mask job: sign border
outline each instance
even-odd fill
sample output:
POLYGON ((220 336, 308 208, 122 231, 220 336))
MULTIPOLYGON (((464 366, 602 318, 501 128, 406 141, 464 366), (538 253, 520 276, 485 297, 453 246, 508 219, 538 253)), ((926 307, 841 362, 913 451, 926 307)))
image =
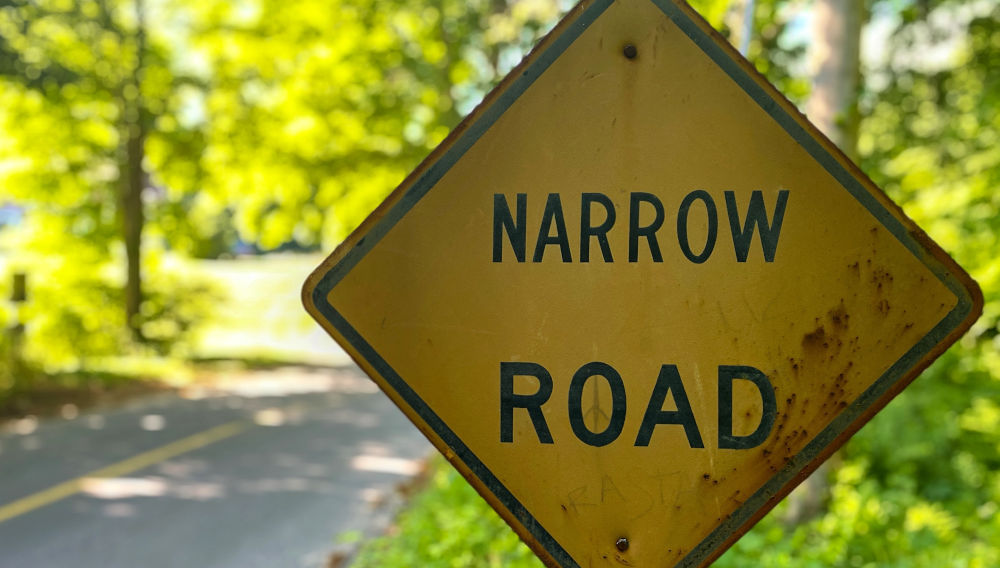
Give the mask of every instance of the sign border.
MULTIPOLYGON (((829 173, 958 298, 956 306, 781 469, 675 565, 684 568, 709 565, 904 388, 971 326, 982 312, 983 297, 976 283, 872 182, 691 7, 679 0, 651 0, 665 15, 829 173)), ((427 436, 546 564, 572 568, 580 566, 472 451, 328 301, 330 291, 448 171, 563 52, 616 0, 584 0, 570 11, 538 45, 420 165, 308 278, 302 290, 305 307, 427 436)))

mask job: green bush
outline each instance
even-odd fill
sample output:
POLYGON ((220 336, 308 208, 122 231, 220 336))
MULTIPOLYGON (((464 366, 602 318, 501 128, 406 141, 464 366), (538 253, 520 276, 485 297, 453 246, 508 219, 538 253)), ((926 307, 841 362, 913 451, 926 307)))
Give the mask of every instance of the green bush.
POLYGON ((1000 411, 997 375, 987 352, 996 352, 988 343, 968 342, 955 346, 867 425, 841 452, 843 463, 836 471, 829 505, 821 517, 795 527, 783 523, 783 509, 780 505, 719 560, 719 567, 762 566, 845 566, 873 568, 892 567, 987 567, 1000 565, 1000 517, 996 514, 1000 503, 1000 450, 996 436, 1000 429, 1000 411))
POLYGON ((367 543, 361 550, 352 566, 356 568, 419 567, 432 568, 540 568, 542 564, 507 525, 454 469, 441 458, 437 457, 431 462, 428 486, 416 496, 398 518, 397 524, 389 534, 367 543))

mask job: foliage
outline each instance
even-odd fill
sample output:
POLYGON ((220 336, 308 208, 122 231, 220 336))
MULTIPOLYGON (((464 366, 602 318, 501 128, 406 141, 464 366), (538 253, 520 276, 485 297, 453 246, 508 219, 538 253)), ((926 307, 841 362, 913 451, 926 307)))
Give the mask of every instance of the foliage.
MULTIPOLYGON (((277 0, 146 0, 148 27, 138 77, 137 0, 0 0, 0 201, 26 206, 24 226, 0 230, 0 297, 14 268, 30 273, 25 356, 47 371, 71 370, 129 349, 122 312, 124 265, 118 193, 124 133, 139 120, 146 126, 146 235, 142 262, 149 281, 141 323, 154 351, 184 355, 219 297, 212 287, 171 263, 177 255, 212 257, 233 253, 242 244, 269 250, 288 244, 329 249, 347 234, 445 135, 516 62, 567 6, 555 0, 304 0, 293 5, 277 0)), ((801 526, 788 526, 780 506, 719 560, 719 566, 1000 566, 1000 445, 1000 191, 1000 6, 996 0, 873 0, 867 4, 882 33, 866 65, 859 99, 863 119, 858 147, 862 168, 981 283, 986 299, 985 314, 972 331, 845 446, 826 514, 801 526)), ((396 540, 380 539, 359 558, 360 565, 423 566, 538 565, 511 532, 449 467, 438 464, 429 487, 401 519, 396 540)), ((803 74, 802 1, 757 0, 749 59, 796 104, 809 96, 803 74)), ((739 1, 697 0, 694 5, 724 34, 739 24, 739 1)), ((10 339, 0 333, 0 392, 7 392, 28 375, 13 371, 10 339)), ((0 301, 0 327, 14 322, 13 312, 0 301)))
MULTIPOLYGON (((995 0, 970 6, 947 0, 924 2, 873 2, 872 10, 881 25, 891 24, 883 54, 869 58, 860 103, 863 118, 859 143, 862 167, 981 283, 986 301, 985 314, 969 333, 852 439, 840 453, 841 466, 834 471, 832 495, 822 516, 797 526, 788 525, 785 504, 781 504, 717 561, 717 566, 858 567, 984 567, 1000 565, 1000 406, 1000 242, 1000 192, 1000 75, 1000 6, 995 0), (936 58, 919 56, 937 49, 936 58)), ((788 28, 794 24, 794 2, 760 1, 756 13, 758 36, 751 42, 750 59, 795 102, 803 102, 809 91, 801 76, 802 45, 789 38, 788 28)), ((388 565, 420 565, 446 562, 420 546, 441 537, 436 523, 417 510, 426 506, 422 496, 407 515, 428 519, 419 524, 400 522, 398 541, 404 543, 388 565), (411 529, 431 535, 428 541, 414 542, 411 529)), ((466 492, 466 501, 451 507, 474 507, 487 525, 496 518, 455 473, 441 479, 460 487, 434 488, 431 492, 466 492)), ((724 3, 708 1, 695 3, 716 27, 726 31, 730 21, 724 3)), ((393 546, 381 539, 375 548, 393 546)), ((525 551, 519 543, 509 550, 525 551)))
POLYGON ((973 358, 954 348, 939 360, 844 447, 843 465, 836 471, 831 500, 824 515, 808 523, 790 527, 783 524, 783 509, 780 505, 721 558, 717 566, 835 566, 883 567, 996 566, 1000 561, 1000 519, 996 514, 1000 497, 1000 455, 996 438, 1000 427, 1000 408, 996 407, 997 381, 983 368, 954 371, 973 358))
MULTIPOLYGON (((43 298, 56 284, 73 287, 70 295, 64 289, 48 298, 56 302, 35 302, 28 337, 29 351, 44 352, 46 366, 59 365, 64 361, 129 348, 129 337, 118 329, 149 325, 141 318, 114 317, 110 310, 125 308, 124 280, 108 273, 115 270, 124 272, 125 259, 119 252, 123 225, 141 224, 142 213, 122 206, 126 171, 141 160, 142 152, 129 148, 135 132, 150 119, 150 113, 168 112, 164 105, 174 84, 184 79, 170 72, 167 58, 169 42, 154 34, 149 38, 137 19, 144 1, 88 0, 77 2, 11 0, 0 9, 0 48, 6 56, 0 71, 0 181, 9 199, 26 207, 25 226, 17 243, 18 263, 32 266, 33 282, 43 298)), ((129 305, 133 313, 140 308, 138 294, 131 294, 137 300, 129 305)), ((137 290, 138 278, 130 277, 137 290)))
POLYGON ((801 105, 807 98, 810 90, 809 83, 802 70, 807 44, 800 39, 796 40, 790 32, 794 19, 800 18, 801 7, 798 3, 785 0, 757 0, 754 12, 754 33, 750 42, 748 58, 763 75, 785 96, 794 103, 801 105))
POLYGON ((750 562, 767 566, 994 566, 1000 564, 1000 516, 1000 405, 1000 343, 997 338, 1000 309, 1000 259, 998 255, 1000 155, 996 142, 1000 136, 1000 82, 995 71, 1000 60, 1000 5, 992 1, 973 8, 946 1, 913 3, 876 3, 873 9, 879 21, 893 23, 886 51, 866 69, 865 89, 860 99, 863 117, 859 145, 862 167, 923 227, 981 283, 986 301, 984 315, 973 329, 858 434, 843 450, 844 465, 837 471, 832 498, 825 516, 798 527, 784 526, 780 508, 766 518, 719 561, 719 566, 742 566, 750 562), (938 57, 914 57, 938 49, 938 57))
POLYGON ((190 2, 183 0, 0 0, 0 182, 4 199, 27 207, 24 225, 10 251, 27 251, 40 300, 31 311, 30 349, 51 367, 71 366, 84 358, 135 349, 124 332, 125 318, 113 313, 125 302, 121 223, 128 210, 120 205, 128 136, 140 123, 144 129, 145 228, 141 267, 148 281, 138 325, 157 350, 168 351, 206 312, 192 309, 192 299, 204 296, 197 289, 169 288, 156 266, 165 251, 200 257, 223 256, 242 248, 270 250, 287 245, 330 248, 346 235, 445 135, 553 20, 558 8, 554 0, 496 0, 418 2, 353 0, 299 2, 293 10, 276 0, 190 2), (145 10, 145 27, 136 17, 145 10))
MULTIPOLYGON (((198 161, 192 162, 166 139, 150 144, 150 159, 171 196, 189 203, 183 215, 210 219, 229 209, 240 237, 270 250, 290 239, 305 244, 321 242, 326 249, 337 243, 364 218, 449 131, 501 74, 507 71, 553 19, 557 9, 552 0, 403 2, 398 0, 311 1, 297 3, 294 11, 278 0, 239 4, 220 0, 187 5, 185 15, 197 25, 188 26, 181 40, 196 61, 201 61, 206 88, 179 92, 192 111, 165 126, 181 129, 185 123, 195 129, 198 161)), ((180 226, 184 220, 174 217, 169 223, 180 226)))
MULTIPOLYGON (((27 362, 47 372, 72 371, 84 368, 89 358, 122 355, 122 345, 127 343, 122 309, 121 275, 115 262, 105 260, 85 246, 79 244, 75 256, 71 258, 58 255, 23 256, 19 266, 28 275, 29 297, 22 310, 26 324, 24 356, 27 362)), ((185 274, 150 262, 148 286, 141 322, 147 341, 143 349, 157 355, 182 354, 196 337, 193 333, 210 316, 222 293, 210 281, 192 274, 185 274)))
MULTIPOLYGON (((802 4, 793 0, 751 0, 754 2, 752 31, 745 56, 782 94, 798 105, 803 103, 809 93, 809 85, 801 70, 806 44, 789 31, 797 19, 801 20, 802 4)), ((725 37, 732 38, 741 33, 744 26, 745 10, 744 2, 725 0, 695 0, 690 3, 707 21, 725 37)))
POLYGON ((869 89, 862 98, 868 115, 859 142, 864 167, 906 210, 980 282, 986 296, 985 314, 971 334, 986 340, 1000 332, 1000 236, 1000 192, 1000 102, 1000 76, 996 73, 1000 60, 1000 4, 994 0, 972 8, 950 1, 928 2, 910 6, 897 15, 897 31, 891 36, 885 66, 870 72, 869 89), (949 55, 923 59, 911 57, 920 49, 942 51, 949 55))
POLYGON ((429 486, 417 495, 397 520, 397 525, 390 534, 367 543, 352 564, 353 568, 379 568, 391 566, 419 566, 431 568, 467 568, 476 567, 507 568, 540 568, 542 564, 507 525, 454 469, 441 458, 435 458, 430 467, 429 486))

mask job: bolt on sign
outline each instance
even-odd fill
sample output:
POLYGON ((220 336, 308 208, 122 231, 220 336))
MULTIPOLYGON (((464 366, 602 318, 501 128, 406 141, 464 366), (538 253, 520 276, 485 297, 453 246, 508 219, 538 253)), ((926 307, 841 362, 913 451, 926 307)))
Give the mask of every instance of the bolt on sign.
POLYGON ((717 557, 970 327, 982 309, 981 292, 964 272, 687 5, 675 0, 586 0, 575 8, 448 138, 309 278, 304 289, 305 306, 544 561, 551 566, 705 566, 717 557))

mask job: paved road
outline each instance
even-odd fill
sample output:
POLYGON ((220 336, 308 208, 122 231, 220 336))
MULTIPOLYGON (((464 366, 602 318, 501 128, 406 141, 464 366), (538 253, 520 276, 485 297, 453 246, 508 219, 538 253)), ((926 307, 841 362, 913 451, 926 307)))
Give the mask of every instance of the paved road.
POLYGON ((431 447, 410 423, 355 367, 338 369, 285 368, 272 372, 242 373, 241 378, 211 389, 157 395, 132 401, 117 409, 95 409, 69 418, 13 423, 0 434, 0 568, 323 567, 340 534, 352 531, 369 532, 386 520, 397 484, 413 475, 431 447))

